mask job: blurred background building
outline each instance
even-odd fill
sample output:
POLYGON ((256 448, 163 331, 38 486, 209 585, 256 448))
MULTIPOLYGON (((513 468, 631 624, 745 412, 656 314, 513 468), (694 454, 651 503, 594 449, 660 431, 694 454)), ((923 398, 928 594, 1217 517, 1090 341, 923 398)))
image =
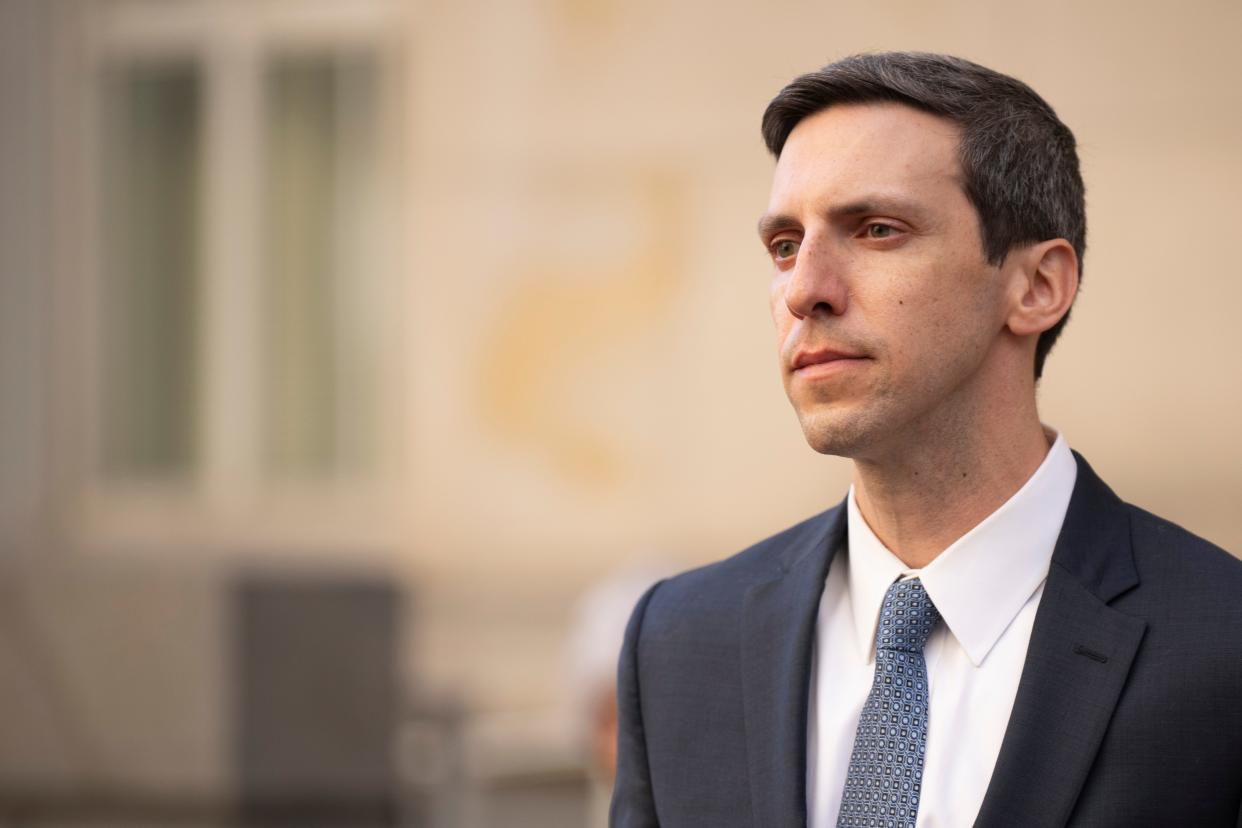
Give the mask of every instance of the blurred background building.
POLYGON ((583 628, 613 630, 618 583, 719 558, 839 500, 849 465, 807 450, 780 388, 766 307, 768 267, 753 234, 772 170, 757 133, 763 105, 791 77, 856 50, 906 48, 955 52, 1030 81, 1078 134, 1088 191, 1090 239, 1082 298, 1041 384, 1043 412, 1124 496, 1239 552, 1242 278, 1235 246, 1242 219, 1241 5, 1221 0, 1168 4, 899 0, 881 5, 797 0, 721 4, 697 0, 0 0, 0 826, 292 825, 573 826, 596 824, 607 772, 595 769, 583 628))

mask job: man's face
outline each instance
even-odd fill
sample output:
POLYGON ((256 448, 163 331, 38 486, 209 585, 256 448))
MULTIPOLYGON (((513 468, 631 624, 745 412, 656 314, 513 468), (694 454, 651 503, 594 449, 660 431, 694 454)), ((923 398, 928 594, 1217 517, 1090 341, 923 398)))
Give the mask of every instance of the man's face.
POLYGON ((963 193, 958 157, 959 129, 947 120, 899 104, 838 105, 802 120, 790 134, 777 164, 768 210, 760 224, 760 237, 772 257, 771 310, 777 331, 784 384, 809 443, 818 451, 857 458, 880 454, 907 441, 947 429, 966 427, 987 399, 986 364, 1004 326, 1006 303, 1000 271, 985 260, 976 211, 963 193))

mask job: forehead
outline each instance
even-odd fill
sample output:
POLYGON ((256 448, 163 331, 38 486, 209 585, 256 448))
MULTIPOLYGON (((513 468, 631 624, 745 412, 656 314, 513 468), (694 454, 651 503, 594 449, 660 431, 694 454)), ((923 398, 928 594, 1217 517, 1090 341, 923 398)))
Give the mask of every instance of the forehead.
POLYGON ((799 208, 806 199, 834 201, 874 193, 938 199, 948 197, 950 190, 961 193, 958 151, 961 133, 957 125, 947 119, 895 103, 837 105, 809 116, 797 124, 784 145, 774 173, 770 209, 786 211, 799 208))

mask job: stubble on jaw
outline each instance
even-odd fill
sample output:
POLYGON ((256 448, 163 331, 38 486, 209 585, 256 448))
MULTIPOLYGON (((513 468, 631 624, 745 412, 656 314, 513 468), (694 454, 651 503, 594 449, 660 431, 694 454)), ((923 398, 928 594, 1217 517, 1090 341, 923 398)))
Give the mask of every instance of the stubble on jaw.
MULTIPOLYGON (((884 423, 891 418, 884 414, 892 406, 881 399, 873 398, 868 406, 854 406, 843 400, 834 400, 822 393, 816 394, 814 389, 801 389, 802 397, 815 396, 811 399, 803 399, 787 384, 787 394, 798 418, 804 437, 811 448, 821 454, 851 458, 866 451, 866 447, 875 442, 877 432, 882 432, 884 423)), ((872 393, 881 389, 868 389, 872 393)))
POLYGON ((864 376, 833 394, 826 388, 793 389, 794 378, 786 376, 786 391, 810 448, 821 454, 844 457, 859 462, 899 467, 915 462, 934 447, 936 456, 962 456, 970 452, 972 425, 982 418, 981 406, 988 405, 979 392, 988 348, 983 346, 982 353, 960 351, 952 364, 943 363, 922 372, 906 372, 900 382, 884 372, 886 353, 882 349, 874 355, 877 359, 866 366, 864 376))

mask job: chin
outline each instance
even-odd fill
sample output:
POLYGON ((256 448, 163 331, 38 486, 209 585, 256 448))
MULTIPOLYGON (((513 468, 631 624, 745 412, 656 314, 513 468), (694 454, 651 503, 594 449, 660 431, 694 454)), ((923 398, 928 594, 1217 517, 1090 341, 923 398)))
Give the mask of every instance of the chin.
POLYGON ((842 416, 844 412, 829 414, 819 411, 818 413, 799 416, 805 439, 812 449, 821 454, 850 458, 859 454, 868 443, 868 429, 864 426, 865 418, 857 416, 842 416))

